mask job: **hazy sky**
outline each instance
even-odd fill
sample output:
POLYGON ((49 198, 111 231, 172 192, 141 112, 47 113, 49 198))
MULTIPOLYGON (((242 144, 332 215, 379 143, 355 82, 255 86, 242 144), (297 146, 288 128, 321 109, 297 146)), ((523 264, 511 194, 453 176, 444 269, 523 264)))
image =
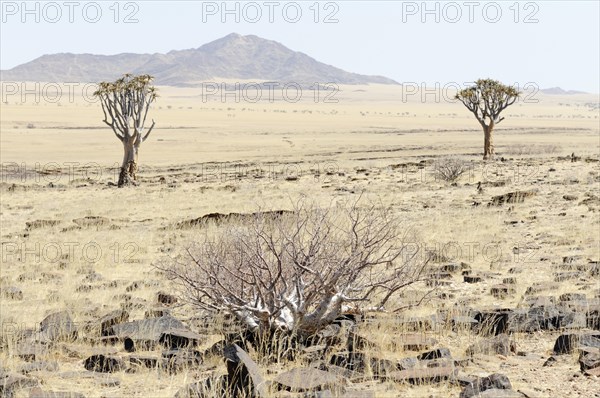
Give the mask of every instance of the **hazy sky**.
POLYGON ((255 35, 280 42, 291 49, 304 52, 320 61, 356 73, 382 75, 403 82, 427 83, 430 87, 435 83, 468 82, 480 77, 490 77, 512 84, 537 83, 541 88, 556 87, 600 93, 600 10, 598 1, 458 1, 454 2, 416 1, 312 1, 306 2, 267 1, 245 2, 140 1, 126 2, 89 2, 85 1, 27 2, 25 11, 21 1, 2 1, 2 21, 0 33, 0 68, 7 69, 32 60, 42 55, 61 52, 108 54, 127 52, 143 53, 166 52, 175 49, 195 48, 233 32, 255 35))

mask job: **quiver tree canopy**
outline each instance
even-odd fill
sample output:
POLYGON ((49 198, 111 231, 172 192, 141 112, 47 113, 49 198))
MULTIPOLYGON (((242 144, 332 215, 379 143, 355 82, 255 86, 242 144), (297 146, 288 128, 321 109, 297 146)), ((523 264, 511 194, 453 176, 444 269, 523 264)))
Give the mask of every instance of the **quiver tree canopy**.
POLYGON ((469 87, 460 91, 456 94, 455 98, 461 101, 475 116, 481 125, 484 131, 484 160, 491 159, 494 153, 494 149, 492 135, 493 128, 505 118, 500 116, 501 112, 509 106, 513 104, 519 98, 520 92, 512 86, 508 86, 503 84, 498 81, 490 79, 481 79, 476 81, 474 86, 469 87))

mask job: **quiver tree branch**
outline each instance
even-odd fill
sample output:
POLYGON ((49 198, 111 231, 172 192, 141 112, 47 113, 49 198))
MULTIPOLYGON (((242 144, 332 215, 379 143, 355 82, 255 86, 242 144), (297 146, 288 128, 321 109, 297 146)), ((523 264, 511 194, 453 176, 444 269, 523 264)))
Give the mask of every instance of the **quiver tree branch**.
POLYGON ((118 183, 119 187, 127 185, 137 185, 137 164, 140 145, 149 137, 155 125, 154 119, 146 134, 144 134, 146 120, 150 106, 157 96, 155 87, 151 85, 153 77, 149 75, 134 76, 129 73, 114 82, 102 82, 94 95, 100 99, 104 116, 103 122, 110 127, 118 139, 124 144, 124 156, 118 183))

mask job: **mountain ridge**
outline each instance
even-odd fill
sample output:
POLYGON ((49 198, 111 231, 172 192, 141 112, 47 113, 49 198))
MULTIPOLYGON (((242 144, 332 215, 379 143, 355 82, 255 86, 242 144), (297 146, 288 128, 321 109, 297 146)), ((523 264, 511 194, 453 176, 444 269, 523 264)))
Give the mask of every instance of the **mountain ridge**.
POLYGON ((31 61, 7 70, 0 71, 0 79, 4 81, 87 82, 91 83, 115 80, 125 73, 154 75, 156 85, 179 86, 195 86, 215 78, 267 81, 276 81, 284 84, 292 82, 305 85, 332 83, 341 84, 399 84, 394 80, 381 76, 364 75, 348 72, 337 67, 320 62, 304 53, 291 50, 281 43, 251 35, 244 36, 233 33, 195 48, 170 51, 166 53, 148 53, 140 54, 128 52, 111 55, 65 53, 45 54, 31 61))

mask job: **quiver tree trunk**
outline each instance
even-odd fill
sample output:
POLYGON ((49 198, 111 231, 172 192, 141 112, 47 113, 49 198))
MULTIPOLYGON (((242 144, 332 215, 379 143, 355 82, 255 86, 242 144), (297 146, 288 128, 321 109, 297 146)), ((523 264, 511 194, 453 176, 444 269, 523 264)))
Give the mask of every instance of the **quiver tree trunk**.
POLYGON ((492 160, 494 155, 494 151, 493 136, 492 134, 493 130, 493 124, 488 125, 490 126, 483 126, 484 134, 484 154, 483 159, 486 160, 492 160))
POLYGON ((133 185, 133 186, 137 185, 138 154, 138 147, 132 142, 124 142, 124 156, 122 164, 120 171, 118 182, 119 187, 129 186, 133 185))

